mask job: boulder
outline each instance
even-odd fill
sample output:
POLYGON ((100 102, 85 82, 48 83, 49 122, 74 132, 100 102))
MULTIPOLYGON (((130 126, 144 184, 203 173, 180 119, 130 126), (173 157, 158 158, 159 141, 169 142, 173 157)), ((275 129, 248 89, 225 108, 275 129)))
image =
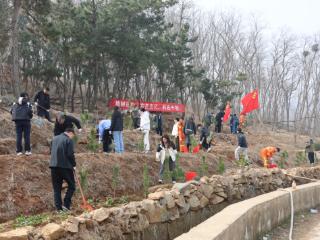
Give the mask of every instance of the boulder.
POLYGON ((67 220, 62 223, 62 225, 65 230, 65 231, 73 233, 78 233, 79 229, 79 224, 80 222, 78 218, 74 217, 69 217, 67 220))
POLYGON ((0 240, 28 240, 28 233, 30 233, 34 228, 30 226, 26 226, 28 227, 18 228, 14 230, 2 233, 0 233, 0 240))
POLYGON ((65 234, 66 233, 64 229, 59 225, 55 223, 50 223, 41 228, 41 235, 45 238, 43 239, 50 240, 56 240, 62 238, 65 234))
POLYGON ((142 214, 138 214, 136 219, 135 220, 137 221, 131 222, 130 221, 131 229, 132 231, 137 232, 141 232, 149 226, 149 222, 146 216, 147 215, 142 214))
POLYGON ((211 199, 210 198, 210 203, 214 205, 218 204, 224 201, 225 199, 224 198, 217 195, 213 195, 215 196, 211 199))
POLYGON ((198 210, 200 206, 200 202, 198 198, 194 195, 192 195, 188 201, 190 205, 190 209, 193 210, 198 210))
POLYGON ((201 184, 200 189, 200 190, 206 197, 210 199, 211 196, 214 191, 213 187, 209 185, 205 184, 201 184))
POLYGON ((178 199, 175 200, 175 204, 176 203, 178 207, 183 208, 185 208, 186 204, 185 198, 181 195, 180 195, 178 199))
POLYGON ((165 191, 160 191, 158 192, 151 193, 148 195, 148 199, 154 200, 158 200, 164 198, 165 196, 165 191))
POLYGON ((167 208, 170 209, 174 207, 175 207, 175 201, 173 197, 170 193, 166 193, 164 199, 166 200, 167 208))
POLYGON ((91 212, 92 216, 92 219, 100 223, 104 221, 109 218, 110 214, 110 210, 106 208, 99 208, 101 209, 97 209, 91 212))
POLYGON ((209 203, 209 199, 207 197, 203 196, 202 197, 200 200, 200 207, 202 208, 206 207, 209 203))

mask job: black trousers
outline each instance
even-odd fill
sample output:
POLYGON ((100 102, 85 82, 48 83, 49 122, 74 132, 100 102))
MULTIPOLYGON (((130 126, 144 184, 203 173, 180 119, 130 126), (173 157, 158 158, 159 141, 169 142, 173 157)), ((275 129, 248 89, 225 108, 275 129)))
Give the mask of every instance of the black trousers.
POLYGON ((133 119, 133 123, 134 129, 139 128, 139 123, 140 119, 138 118, 133 118, 132 121, 133 119))
POLYGON ((162 126, 158 126, 156 130, 157 134, 161 136, 162 136, 163 132, 162 126))
POLYGON ((109 129, 105 129, 103 133, 103 139, 102 137, 103 147, 103 152, 111 152, 110 145, 112 142, 112 134, 110 134, 110 130, 109 129))
POLYGON ((221 121, 220 123, 218 122, 215 127, 215 131, 218 133, 221 133, 222 125, 221 121))
POLYGON ((315 153, 313 152, 309 152, 308 155, 308 157, 310 164, 314 164, 315 160, 315 153))
POLYGON ((30 140, 31 129, 31 125, 30 121, 16 121, 16 125, 15 123, 16 129, 16 151, 17 153, 22 152, 22 134, 24 138, 24 150, 27 151, 31 151, 30 140))
POLYGON ((50 116, 50 115, 48 111, 43 109, 39 107, 37 109, 37 115, 40 117, 45 118, 50 122, 52 122, 50 116))
POLYGON ((62 185, 63 181, 66 181, 68 185, 67 192, 66 192, 63 205, 68 209, 70 209, 71 204, 71 200, 76 188, 75 185, 74 173, 72 169, 58 168, 51 168, 51 174, 52 182, 54 193, 54 200, 55 206, 58 211, 63 209, 62 208, 62 196, 61 198, 62 185))

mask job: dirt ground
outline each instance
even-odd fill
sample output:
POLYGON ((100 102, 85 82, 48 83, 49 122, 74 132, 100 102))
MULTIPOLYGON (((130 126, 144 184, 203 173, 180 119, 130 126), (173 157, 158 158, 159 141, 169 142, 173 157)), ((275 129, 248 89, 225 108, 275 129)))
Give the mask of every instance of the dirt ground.
MULTIPOLYGON (((319 240, 320 238, 320 213, 313 214, 309 212, 304 212, 299 214, 295 215, 294 221, 293 234, 293 239, 306 240, 319 240)), ((287 222, 273 231, 273 232, 266 235, 265 236, 269 240, 287 240, 289 235, 290 228, 290 224, 288 220, 287 222)))
MULTIPOLYGON (((32 156, 15 156, 15 129, 9 113, 0 110, 0 222, 12 219, 22 214, 29 215, 53 209, 52 200, 52 189, 49 170, 49 143, 52 137, 53 125, 46 121, 40 121, 36 116, 32 123, 32 156)), ((114 197, 114 192, 112 188, 113 172, 114 166, 119 166, 120 172, 119 177, 120 181, 116 190, 116 197, 126 196, 130 199, 141 198, 143 190, 143 167, 146 163, 149 168, 149 173, 151 180, 151 186, 157 184, 159 167, 159 163, 155 161, 155 150, 160 138, 153 131, 150 135, 151 151, 148 155, 141 152, 142 133, 135 130, 124 130, 125 149, 126 153, 122 155, 110 154, 106 155, 102 153, 94 154, 87 151, 87 136, 91 129, 87 127, 82 135, 79 135, 79 140, 76 146, 76 157, 78 164, 77 171, 86 177, 87 184, 86 195, 94 202, 104 202, 109 197, 114 197)), ((256 166, 260 165, 259 152, 261 148, 269 145, 278 146, 289 153, 289 167, 293 166, 297 150, 303 150, 308 136, 297 136, 296 141, 293 133, 289 133, 285 131, 274 132, 266 126, 258 126, 255 128, 251 127, 245 130, 249 147, 249 156, 256 166)), ((236 136, 228 133, 229 128, 225 128, 223 133, 214 135, 215 145, 209 153, 200 152, 199 154, 182 154, 179 162, 183 171, 197 171, 201 166, 202 156, 205 155, 209 175, 217 173, 219 161, 223 160, 226 170, 237 168, 234 159, 234 151, 237 145, 236 136)), ((79 206, 80 197, 77 193, 75 205, 79 206)))

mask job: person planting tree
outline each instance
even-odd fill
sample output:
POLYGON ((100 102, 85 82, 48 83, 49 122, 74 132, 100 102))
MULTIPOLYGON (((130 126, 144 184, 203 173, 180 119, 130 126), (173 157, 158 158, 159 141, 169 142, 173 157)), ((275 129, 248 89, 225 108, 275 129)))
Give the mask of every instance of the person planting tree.
POLYGON ((272 157, 273 157, 275 153, 280 152, 280 148, 276 147, 265 147, 267 148, 263 148, 260 152, 260 155, 263 161, 263 164, 265 168, 268 168, 269 164, 270 164, 269 161, 272 161, 272 157))
POLYGON ((66 211, 70 210, 72 199, 74 193, 76 188, 75 183, 74 173, 76 165, 75 157, 74 152, 74 145, 72 140, 75 135, 74 128, 67 128, 64 132, 59 135, 54 137, 52 141, 51 148, 51 157, 50 161, 51 177, 54 193, 54 200, 55 206, 58 211, 66 211), (66 181, 68 186, 64 201, 62 206, 61 194, 63 181, 66 181))

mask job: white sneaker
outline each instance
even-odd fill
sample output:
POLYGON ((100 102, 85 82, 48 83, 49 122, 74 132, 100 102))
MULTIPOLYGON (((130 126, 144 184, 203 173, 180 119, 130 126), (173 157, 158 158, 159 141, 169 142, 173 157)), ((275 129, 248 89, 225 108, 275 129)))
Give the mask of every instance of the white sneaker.
POLYGON ((18 152, 17 155, 18 156, 22 155, 23 153, 22 152, 18 152))
POLYGON ((28 156, 32 154, 31 151, 26 151, 25 154, 26 155, 28 156))
POLYGON ((173 184, 176 184, 176 181, 172 181, 173 184))
POLYGON ((164 183, 163 182, 163 180, 159 179, 158 182, 160 184, 164 183))

